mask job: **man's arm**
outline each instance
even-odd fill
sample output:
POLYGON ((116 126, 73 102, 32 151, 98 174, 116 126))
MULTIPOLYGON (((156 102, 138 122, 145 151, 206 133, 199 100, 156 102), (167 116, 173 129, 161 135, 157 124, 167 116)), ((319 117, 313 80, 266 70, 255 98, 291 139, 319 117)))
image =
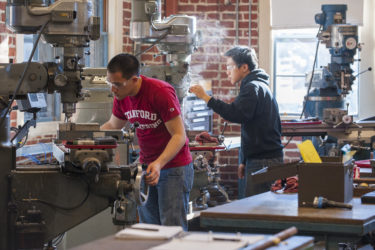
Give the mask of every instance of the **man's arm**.
POLYGON ((225 119, 231 122, 239 123, 250 122, 254 117, 257 104, 257 96, 255 95, 255 91, 248 88, 241 90, 239 95, 235 99, 232 103, 226 103, 220 100, 210 97, 212 96, 207 95, 202 86, 198 85, 194 85, 190 87, 189 91, 195 94, 199 98, 205 101, 208 107, 213 109, 213 111, 217 113, 225 119))
POLYGON ((107 130, 120 129, 124 127, 127 121, 126 120, 122 120, 118 118, 112 114, 109 120, 100 127, 101 130, 107 130))
POLYGON ((159 179, 160 174, 160 170, 172 159, 176 156, 176 155, 181 149, 185 143, 186 139, 186 136, 182 119, 180 115, 179 115, 164 123, 167 129, 171 136, 171 137, 166 147, 160 156, 153 162, 149 164, 146 172, 150 174, 144 177, 147 183, 152 186, 157 184, 159 179))

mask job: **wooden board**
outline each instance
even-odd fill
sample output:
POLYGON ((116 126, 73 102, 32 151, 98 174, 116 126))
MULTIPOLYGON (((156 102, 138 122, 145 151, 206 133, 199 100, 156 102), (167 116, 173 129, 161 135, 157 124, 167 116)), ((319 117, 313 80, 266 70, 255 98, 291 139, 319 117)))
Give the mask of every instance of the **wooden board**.
POLYGON ((298 194, 278 194, 270 192, 267 192, 223 205, 211 208, 201 212, 201 220, 207 218, 240 219, 244 219, 268 221, 293 221, 297 222, 326 223, 352 225, 363 225, 374 220, 375 220, 375 205, 367 205, 361 204, 359 197, 352 200, 353 208, 352 210, 336 208, 317 209, 315 208, 298 208, 298 194))

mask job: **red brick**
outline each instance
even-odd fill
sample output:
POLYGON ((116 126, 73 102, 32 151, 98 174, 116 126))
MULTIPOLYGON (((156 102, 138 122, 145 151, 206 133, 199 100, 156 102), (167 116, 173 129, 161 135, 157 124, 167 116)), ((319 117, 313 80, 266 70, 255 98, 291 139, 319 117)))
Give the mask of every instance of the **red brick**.
MULTIPOLYGON (((235 86, 236 85, 232 83, 228 80, 224 80, 221 82, 221 86, 223 87, 227 87, 234 88, 235 86)), ((228 79, 228 77, 225 73, 225 79, 228 79)))
POLYGON ((41 139, 40 138, 39 143, 48 143, 52 142, 52 138, 43 138, 45 139, 41 139))
POLYGON ((123 19, 123 26, 130 27, 130 19, 123 19))
POLYGON ((233 172, 231 173, 235 172, 236 174, 237 170, 237 163, 229 165, 228 165, 224 167, 220 168, 220 172, 222 173, 226 173, 230 172, 228 173, 233 172))
POLYGON ((17 118, 17 111, 11 111, 10 114, 10 119, 12 120, 16 120, 17 118))
POLYGON ((0 2, 0 10, 5 10, 6 6, 6 2, 0 2))
POLYGON ((213 92, 214 96, 219 95, 217 94, 228 96, 230 91, 229 89, 221 88, 213 88, 213 92))
POLYGON ((200 72, 200 74, 203 78, 207 79, 205 78, 217 78, 218 76, 218 72, 216 71, 203 71, 205 72, 200 72))
POLYGON ((0 23, 0 33, 6 33, 6 29, 7 31, 6 26, 4 23, 0 23))
POLYGON ((238 41, 239 45, 247 46, 249 43, 249 39, 239 39, 238 41))
POLYGON ((123 46, 123 52, 128 53, 132 53, 133 48, 131 47, 133 46, 123 46))
POLYGON ((9 53, 7 54, 11 57, 15 57, 16 53, 16 49, 14 48, 9 48, 9 53))
POLYGON ((241 126, 239 125, 236 126, 232 125, 231 127, 231 131, 234 132, 240 132, 241 130, 241 126))
POLYGON ((196 7, 196 11, 199 12, 205 12, 214 11, 218 11, 219 9, 218 5, 197 5, 196 7))
POLYGON ((235 39, 233 38, 227 38, 223 39, 222 45, 223 44, 228 44, 232 46, 235 44, 235 39))
POLYGON ((182 5, 178 6, 178 10, 181 12, 191 11, 195 11, 195 6, 187 5, 180 6, 182 5))
POLYGON ((208 46, 206 47, 202 47, 203 49, 202 54, 210 54, 217 55, 219 52, 218 48, 219 50, 219 48, 215 46, 216 47, 212 46, 208 46))
POLYGON ((235 165, 236 167, 236 171, 238 167, 237 168, 238 162, 239 162, 238 157, 236 158, 230 158, 230 163, 231 165, 235 165))
POLYGON ((286 148, 287 149, 297 149, 297 144, 295 143, 289 143, 286 148))
POLYGON ((219 20, 220 18, 220 14, 218 13, 208 13, 207 16, 208 20, 209 19, 219 20))
POLYGON ((217 64, 207 64, 206 67, 207 70, 219 70, 219 65, 217 64))
POLYGON ((128 36, 124 36, 123 39, 123 44, 132 44, 133 42, 128 36))
POLYGON ((251 11, 253 11, 257 12, 258 10, 258 6, 254 5, 251 6, 251 11))
POLYGON ((131 11, 125 11, 124 9, 123 14, 123 18, 127 18, 130 19, 131 17, 131 11))
POLYGON ((220 157, 219 160, 218 158, 219 164, 224 165, 225 164, 229 164, 229 158, 225 157, 226 158, 223 157, 220 157))
MULTIPOLYGON (((226 30, 226 35, 231 37, 235 37, 236 35, 236 30, 226 30)), ((242 30, 238 30, 238 37, 241 37, 243 33, 243 32, 242 30)))
POLYGON ((221 27, 224 28, 234 28, 235 26, 235 22, 233 21, 221 21, 220 24, 221 27))
POLYGON ((226 72, 222 72, 221 71, 220 76, 222 79, 227 79, 228 78, 228 74, 227 76, 226 72))
POLYGON ((27 145, 37 144, 38 142, 35 140, 28 140, 26 144, 27 145))
POLYGON ((221 6, 220 9, 222 11, 235 11, 235 6, 233 5, 223 5, 225 6, 221 6))
POLYGON ((141 56, 141 61, 143 62, 148 61, 152 61, 153 60, 153 56, 149 54, 144 54, 142 55, 141 56))
POLYGON ((131 3, 129 2, 125 2, 124 0, 123 5, 123 9, 126 10, 131 10, 131 3))
POLYGON ((285 157, 292 158, 299 158, 300 156, 300 155, 299 151, 285 151, 284 154, 285 157))
POLYGON ((239 28, 248 28, 249 22, 239 22, 239 28))
MULTIPOLYGON (((258 31, 256 30, 251 30, 251 37, 258 37, 258 31)), ((249 30, 245 31, 244 36, 248 36, 249 32, 247 31, 249 30)))
POLYGON ((221 157, 230 156, 234 156, 234 157, 238 156, 238 152, 235 150, 231 150, 229 151, 221 151, 219 152, 220 156, 221 157))
POLYGON ((234 13, 222 13, 222 19, 227 20, 225 19, 235 20, 236 18, 236 14, 234 13))

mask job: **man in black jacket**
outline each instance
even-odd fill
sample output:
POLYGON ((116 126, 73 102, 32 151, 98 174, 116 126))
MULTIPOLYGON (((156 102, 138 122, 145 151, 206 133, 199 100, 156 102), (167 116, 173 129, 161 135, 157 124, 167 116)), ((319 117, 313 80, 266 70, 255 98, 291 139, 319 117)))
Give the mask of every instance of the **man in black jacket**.
POLYGON ((270 184, 262 185, 253 185, 249 177, 251 173, 259 170, 264 167, 283 162, 283 157, 282 146, 280 138, 281 134, 281 126, 278 105, 269 88, 268 83, 269 77, 264 70, 258 68, 258 61, 255 52, 252 48, 240 47, 234 47, 225 53, 227 68, 227 73, 232 84, 240 82, 240 90, 239 94, 232 103, 227 103, 209 96, 200 85, 195 85, 190 88, 190 92, 194 93, 197 97, 205 101, 208 106, 225 119, 232 122, 241 124, 241 138, 240 161, 238 172, 239 178, 245 178, 246 184, 246 188, 245 195, 248 196, 264 192, 269 190, 270 184))

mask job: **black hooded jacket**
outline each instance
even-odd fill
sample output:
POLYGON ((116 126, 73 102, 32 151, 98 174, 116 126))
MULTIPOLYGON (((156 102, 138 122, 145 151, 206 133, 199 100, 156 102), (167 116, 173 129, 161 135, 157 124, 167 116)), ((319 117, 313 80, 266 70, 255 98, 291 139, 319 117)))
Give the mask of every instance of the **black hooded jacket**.
POLYGON ((232 103, 228 104, 220 100, 213 98, 208 101, 208 106, 225 119, 232 122, 241 124, 241 163, 245 163, 246 159, 265 159, 283 157, 281 139, 281 126, 278 105, 269 88, 268 83, 269 76, 261 69, 255 69, 248 74, 241 82, 239 94, 232 103))

